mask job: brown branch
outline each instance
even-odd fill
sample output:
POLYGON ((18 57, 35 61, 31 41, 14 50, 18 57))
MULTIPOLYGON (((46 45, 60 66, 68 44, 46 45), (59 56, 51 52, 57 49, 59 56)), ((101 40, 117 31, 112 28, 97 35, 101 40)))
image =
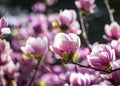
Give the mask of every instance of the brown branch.
POLYGON ((88 39, 87 34, 85 28, 85 26, 83 16, 81 11, 80 10, 79 14, 81 26, 82 31, 82 35, 86 44, 87 44, 87 46, 91 51, 91 45, 88 39))
POLYGON ((107 73, 109 73, 107 71, 99 69, 89 66, 81 65, 80 63, 74 62, 72 63, 79 66, 79 67, 90 68, 88 69, 93 69, 97 71, 101 71, 107 73))
MULTIPOLYGON (((32 82, 33 82, 35 77, 37 73, 37 71, 39 67, 39 65, 41 61, 41 59, 38 59, 37 65, 36 65, 34 74, 33 74, 32 78, 29 83, 28 86, 32 86, 32 82)), ((41 58, 42 58, 42 57, 41 56, 41 58)))
POLYGON ((114 17, 111 10, 109 3, 109 0, 104 0, 104 2, 108 11, 111 23, 112 22, 114 22, 114 17))
POLYGON ((95 68, 90 66, 81 65, 81 64, 77 62, 73 62, 73 64, 78 65, 80 67, 82 67, 92 69, 94 70, 103 72, 109 74, 116 71, 120 70, 120 68, 109 71, 104 70, 95 68))

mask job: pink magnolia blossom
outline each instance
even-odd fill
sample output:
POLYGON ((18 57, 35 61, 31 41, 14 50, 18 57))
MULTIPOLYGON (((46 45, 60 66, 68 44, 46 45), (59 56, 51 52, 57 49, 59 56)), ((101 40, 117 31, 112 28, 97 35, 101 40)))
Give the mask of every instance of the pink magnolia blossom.
MULTIPOLYGON (((120 75, 120 70, 113 72, 110 74, 109 73, 109 78, 116 81, 116 82, 120 82, 120 78, 119 73, 120 75)), ((120 68, 120 60, 116 60, 113 64, 113 70, 116 69, 120 68)))
POLYGON ((32 14, 28 16, 29 25, 28 25, 31 29, 32 27, 34 31, 37 35, 37 32, 39 34, 40 33, 44 33, 48 32, 48 25, 47 18, 45 14, 35 14, 37 15, 32 14))
POLYGON ((10 28, 7 28, 8 23, 6 18, 4 17, 3 16, 0 20, 0 34, 10 34, 11 33, 10 28))
POLYGON ((33 55, 37 57, 45 54, 48 49, 48 41, 46 37, 41 38, 39 37, 35 38, 33 37, 29 37, 27 41, 26 42, 25 46, 22 46, 21 49, 23 52, 24 53, 29 55, 33 55))
POLYGON ((69 86, 92 86, 97 82, 98 84, 98 81, 97 81, 99 77, 97 77, 95 73, 94 75, 89 73, 84 73, 84 74, 80 72, 78 73, 72 72, 69 77, 69 79, 70 85, 66 85, 69 86))
POLYGON ((78 48, 79 48, 81 43, 80 42, 80 38, 76 35, 72 33, 64 34, 66 33, 59 33, 55 36, 54 43, 51 49, 57 54, 61 56, 62 56, 62 55, 65 51, 68 55, 72 52, 76 52, 78 48))
POLYGON ((110 44, 110 46, 115 50, 115 54, 119 59, 120 55, 120 41, 114 40, 112 40, 110 44))
POLYGON ((6 55, 11 53, 12 50, 11 50, 9 42, 5 41, 7 40, 1 40, 0 38, 0 56, 2 54, 6 54, 6 55))
POLYGON ((106 24, 104 30, 105 28, 105 35, 106 33, 105 39, 109 40, 110 41, 113 39, 118 39, 120 36, 120 25, 116 22, 112 22, 110 25, 106 24))
POLYGON ((91 11, 95 6, 95 0, 77 0, 75 3, 77 7, 85 10, 86 11, 91 11))
POLYGON ((81 85, 85 86, 89 86, 90 84, 90 78, 89 74, 86 74, 84 75, 80 73, 75 74, 77 73, 72 73, 70 76, 70 84, 73 86, 83 86, 81 85))
POLYGON ((46 11, 46 7, 44 3, 38 2, 31 8, 35 11, 40 12, 45 12, 46 11))
POLYGON ((89 53, 91 54, 87 56, 87 58, 91 66, 96 67, 94 68, 105 69, 111 67, 113 62, 115 59, 115 54, 114 50, 109 47, 106 45, 101 44, 99 45, 94 46, 91 53, 89 53))
POLYGON ((5 64, 1 66, 0 67, 0 85, 3 86, 16 86, 17 84, 18 75, 19 77, 20 73, 18 72, 19 70, 19 63, 15 64, 12 60, 13 59, 9 59, 9 60, 10 61, 5 64), (11 81, 14 80, 14 82, 11 81), (6 77, 7 77, 7 78, 6 79, 6 77))
POLYGON ((75 21, 76 21, 77 16, 75 11, 73 10, 69 10, 65 9, 67 10, 61 11, 60 10, 59 17, 61 24, 65 25, 69 25, 75 21))
POLYGON ((8 26, 8 23, 6 18, 5 17, 1 17, 0 22, 0 28, 3 28, 8 26))
POLYGON ((11 58, 10 59, 10 54, 12 50, 11 50, 9 42, 8 42, 5 40, 0 40, 0 65, 3 65, 7 63, 11 58))
POLYGON ((59 30, 66 33, 74 33, 79 35, 81 33, 80 26, 77 20, 77 15, 75 11, 74 10, 70 10, 64 9, 66 10, 60 11, 60 12, 57 19, 56 20, 53 24, 53 28, 54 26, 59 32, 59 30))

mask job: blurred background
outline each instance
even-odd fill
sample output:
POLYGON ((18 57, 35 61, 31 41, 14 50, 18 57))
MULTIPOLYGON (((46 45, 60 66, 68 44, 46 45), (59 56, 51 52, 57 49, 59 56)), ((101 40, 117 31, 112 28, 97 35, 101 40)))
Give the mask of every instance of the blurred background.
MULTIPOLYGON (((46 4, 47 10, 48 11, 44 13, 46 14, 50 12, 58 12, 62 9, 75 9, 77 11, 76 7, 74 3, 75 0, 0 0, 0 17, 5 16, 9 18, 9 25, 11 25, 11 26, 19 22, 25 22, 24 19, 25 18, 27 14, 31 13, 33 10, 32 11, 32 6, 37 2, 45 2, 46 4)), ((109 16, 104 3, 103 0, 96 0, 96 4, 97 6, 95 10, 95 13, 88 16, 87 21, 89 25, 88 36, 91 43, 93 43, 97 41, 101 43, 106 41, 102 38, 104 33, 104 25, 106 24, 110 24, 109 16)), ((115 22, 116 20, 120 25, 120 0, 108 0, 110 1, 110 5, 112 9, 114 9, 115 13, 114 11, 115 22)))

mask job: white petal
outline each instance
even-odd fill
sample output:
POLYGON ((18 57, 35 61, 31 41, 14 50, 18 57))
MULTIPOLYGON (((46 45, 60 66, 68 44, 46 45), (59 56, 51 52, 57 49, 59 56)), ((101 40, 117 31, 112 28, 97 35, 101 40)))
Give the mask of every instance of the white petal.
POLYGON ((2 34, 10 34, 11 32, 10 28, 2 28, 1 30, 2 34))

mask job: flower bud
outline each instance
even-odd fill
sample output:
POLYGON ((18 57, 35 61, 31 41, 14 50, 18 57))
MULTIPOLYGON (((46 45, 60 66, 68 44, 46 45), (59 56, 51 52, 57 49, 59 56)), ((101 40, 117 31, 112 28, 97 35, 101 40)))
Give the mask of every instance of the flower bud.
POLYGON ((77 7, 86 11, 90 11, 93 10, 94 6, 95 8, 95 0, 77 0, 75 3, 75 4, 77 7))
POLYGON ((62 24, 64 25, 68 25, 68 26, 76 20, 76 14, 74 10, 63 10, 65 11, 60 11, 59 18, 62 24))
POLYGON ((8 24, 8 22, 6 18, 4 17, 3 16, 0 20, 0 34, 10 34, 11 33, 10 28, 7 28, 8 24))

